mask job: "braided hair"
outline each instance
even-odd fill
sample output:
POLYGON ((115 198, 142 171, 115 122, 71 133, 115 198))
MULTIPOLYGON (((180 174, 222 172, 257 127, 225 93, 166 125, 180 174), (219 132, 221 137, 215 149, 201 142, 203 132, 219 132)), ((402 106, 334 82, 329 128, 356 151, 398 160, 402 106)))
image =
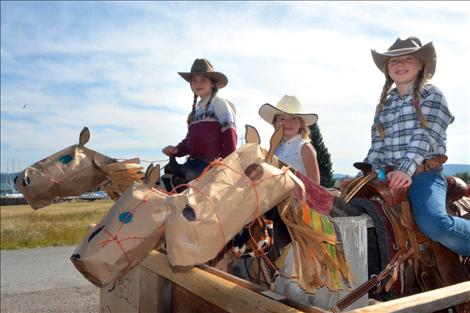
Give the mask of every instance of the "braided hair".
POLYGON ((211 102, 211 101, 216 94, 217 94, 218 90, 218 88, 215 82, 211 78, 211 80, 214 85, 213 85, 211 94, 210 98, 209 98, 205 109, 207 113, 207 111, 208 109, 211 102))
MULTIPOLYGON (((217 86, 216 82, 211 78, 211 83, 213 84, 212 89, 211 96, 210 96, 205 109, 207 113, 207 111, 211 102, 211 101, 213 98, 217 93, 219 89, 217 86)), ((192 121, 195 113, 198 96, 197 94, 194 94, 192 108, 192 110, 188 116, 187 121, 188 125, 192 121)))
POLYGON ((194 94, 192 107, 192 111, 190 113, 187 118, 187 122, 189 125, 192 120, 195 113, 195 110, 197 102, 198 97, 197 94, 194 94))
POLYGON ((425 77, 424 73, 424 69, 422 69, 418 74, 417 79, 416 79, 413 91, 413 102, 415 109, 416 114, 422 128, 424 128, 427 126, 427 122, 425 117, 420 108, 419 97, 419 92, 425 84, 427 80, 425 77))
POLYGON ((388 72, 386 69, 386 80, 382 89, 382 91, 379 102, 376 107, 375 117, 374 118, 374 122, 381 138, 383 139, 384 137, 384 130, 383 126, 380 122, 379 117, 382 111, 383 111, 384 105, 388 97, 390 89, 393 84, 393 80, 391 78, 388 74, 388 72))
MULTIPOLYGON (((386 79, 382 91, 379 102, 376 107, 374 122, 379 133, 380 138, 383 139, 385 134, 383 126, 378 118, 383 110, 385 102, 386 102, 390 91, 390 89, 394 82, 390 77, 387 68, 385 72, 386 79)), ((427 123, 426 119, 420 108, 419 99, 419 93, 420 91, 427 81, 424 74, 424 68, 419 71, 416 79, 414 84, 413 95, 413 102, 415 109, 416 115, 419 121, 422 128, 426 127, 427 123)))

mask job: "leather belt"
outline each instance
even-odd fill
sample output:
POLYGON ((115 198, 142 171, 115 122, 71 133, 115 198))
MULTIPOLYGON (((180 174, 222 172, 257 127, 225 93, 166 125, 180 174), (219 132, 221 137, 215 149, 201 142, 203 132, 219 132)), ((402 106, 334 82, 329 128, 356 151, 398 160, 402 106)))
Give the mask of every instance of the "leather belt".
POLYGON ((432 158, 423 160, 422 164, 417 167, 415 173, 415 175, 427 171, 442 167, 442 163, 443 164, 447 161, 448 157, 444 155, 440 155, 432 158))

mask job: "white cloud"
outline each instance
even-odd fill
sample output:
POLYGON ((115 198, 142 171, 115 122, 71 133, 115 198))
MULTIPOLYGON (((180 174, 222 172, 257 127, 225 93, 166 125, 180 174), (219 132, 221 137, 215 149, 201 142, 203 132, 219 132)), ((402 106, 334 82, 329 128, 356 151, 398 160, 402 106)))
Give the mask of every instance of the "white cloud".
POLYGON ((160 149, 167 144, 176 144, 185 134, 185 120, 192 102, 192 95, 188 85, 176 72, 189 70, 193 60, 198 57, 206 57, 229 77, 229 86, 219 93, 236 104, 238 113, 238 133, 243 136, 244 124, 256 125, 266 145, 272 128, 257 115, 259 107, 266 102, 275 103, 285 94, 295 94, 307 109, 318 114, 323 139, 331 154, 335 172, 355 173, 352 163, 363 159, 369 146, 369 131, 373 113, 384 79, 371 60, 370 49, 385 50, 397 36, 419 35, 424 42, 434 41, 438 54, 438 68, 433 82, 444 91, 456 120, 449 128, 449 163, 470 163, 469 130, 468 57, 468 4, 459 2, 252 2, 188 3, 184 2, 106 3, 42 4, 43 10, 33 10, 31 4, 2 4, 2 165, 17 154, 18 149, 31 148, 29 163, 74 143, 82 126, 87 125, 92 130, 93 148, 130 156, 135 152, 145 153, 145 158, 162 159, 160 149), (44 8, 53 9, 57 16, 51 20, 43 18, 44 8))

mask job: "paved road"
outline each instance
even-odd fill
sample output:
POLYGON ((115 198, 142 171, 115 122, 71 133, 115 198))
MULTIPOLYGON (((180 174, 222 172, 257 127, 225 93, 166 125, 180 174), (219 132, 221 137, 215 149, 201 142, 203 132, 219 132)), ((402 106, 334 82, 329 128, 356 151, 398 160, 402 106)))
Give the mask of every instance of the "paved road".
POLYGON ((66 247, 54 247, 34 249, 28 249, 13 251, 0 251, 1 259, 1 313, 14 312, 22 313, 31 312, 99 312, 99 290, 84 278, 75 268, 69 259, 76 246, 68 246, 66 247))

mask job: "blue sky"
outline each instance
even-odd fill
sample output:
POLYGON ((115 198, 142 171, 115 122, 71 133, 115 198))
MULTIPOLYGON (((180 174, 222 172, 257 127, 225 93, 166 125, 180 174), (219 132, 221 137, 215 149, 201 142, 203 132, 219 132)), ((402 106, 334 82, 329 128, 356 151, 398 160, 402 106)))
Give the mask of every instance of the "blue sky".
POLYGON ((448 129, 448 162, 470 164, 470 111, 469 56, 470 6, 467 2, 156 2, 39 2, 1 1, 1 172, 19 170, 78 141, 78 135, 83 126, 89 127, 92 135, 87 147, 119 159, 138 157, 147 161, 166 160, 160 150, 166 145, 178 143, 186 134, 185 121, 193 100, 189 86, 176 72, 189 70, 194 58, 207 57, 215 68, 229 76, 229 85, 220 91, 220 96, 231 100, 237 108, 237 122, 239 138, 243 136, 245 124, 254 125, 260 132, 263 142, 267 147, 272 128, 258 116, 258 108, 266 102, 274 104, 285 94, 297 96, 307 111, 317 113, 324 141, 331 155, 335 173, 355 174, 352 163, 363 159, 369 147, 370 131, 374 110, 384 79, 372 61, 370 49, 385 51, 397 37, 419 36, 424 44, 433 40, 438 55, 437 70, 432 82, 443 91, 456 120, 448 129))

